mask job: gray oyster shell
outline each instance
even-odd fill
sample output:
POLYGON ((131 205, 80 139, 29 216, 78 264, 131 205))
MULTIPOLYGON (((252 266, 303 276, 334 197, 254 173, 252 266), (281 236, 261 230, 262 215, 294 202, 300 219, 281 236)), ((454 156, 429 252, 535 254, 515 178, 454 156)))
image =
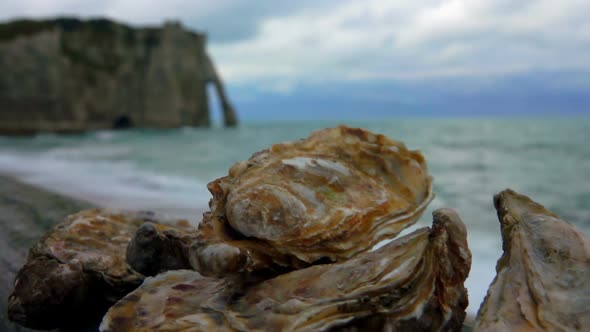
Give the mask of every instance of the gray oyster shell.
POLYGON ((497 264, 497 275, 490 287, 476 318, 474 331, 590 331, 590 240, 573 226, 528 197, 507 189, 493 197, 501 225, 504 252, 497 264))

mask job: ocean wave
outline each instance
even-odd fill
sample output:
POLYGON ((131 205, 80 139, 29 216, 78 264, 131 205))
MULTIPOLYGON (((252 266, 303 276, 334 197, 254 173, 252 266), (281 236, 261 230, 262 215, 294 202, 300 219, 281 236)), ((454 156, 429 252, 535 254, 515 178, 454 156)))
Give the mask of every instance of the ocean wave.
MULTIPOLYGON (((361 126, 406 142, 409 148, 422 150, 427 158, 430 171, 434 178, 436 197, 416 226, 431 226, 431 213, 435 208, 448 207, 457 210, 467 225, 469 244, 473 253, 473 266, 467 283, 471 304, 468 310, 474 314, 495 274, 494 268, 501 252, 499 223, 492 202, 492 195, 508 187, 530 196, 558 213, 588 233, 590 226, 590 197, 588 184, 590 180, 590 148, 588 144, 590 120, 553 121, 525 120, 393 120, 389 121, 347 123, 352 126, 361 126)), ((155 209, 159 207, 186 208, 205 208, 210 197, 205 183, 225 174, 231 165, 274 143, 306 137, 311 131, 328 124, 311 122, 246 125, 231 130, 192 128, 169 130, 137 129, 119 132, 101 131, 78 135, 46 135, 29 138, 0 138, 0 172, 14 175, 25 181, 73 196, 100 203, 126 205, 121 207, 155 209)))
POLYGON ((207 206, 210 195, 206 188, 206 183, 197 179, 159 173, 138 168, 136 164, 129 160, 115 161, 81 160, 65 158, 62 153, 12 153, 4 151, 0 153, 0 172, 17 178, 25 182, 36 185, 74 197, 90 201, 96 204, 117 208, 146 209, 171 209, 176 208, 187 209, 191 208, 202 209, 207 206))

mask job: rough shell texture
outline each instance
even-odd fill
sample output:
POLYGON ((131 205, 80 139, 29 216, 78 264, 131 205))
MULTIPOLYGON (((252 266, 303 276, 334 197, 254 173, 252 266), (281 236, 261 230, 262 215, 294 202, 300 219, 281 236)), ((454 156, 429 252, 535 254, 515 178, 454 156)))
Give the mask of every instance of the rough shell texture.
POLYGON ((192 240, 194 231, 189 228, 163 224, 156 224, 151 222, 147 222, 138 228, 128 246, 126 255, 128 264, 136 271, 146 276, 153 276, 165 271, 191 268, 188 258, 188 251, 192 240))
POLYGON ((314 331, 346 328, 430 331, 459 329, 464 319, 468 296, 463 285, 470 269, 471 257, 467 244, 465 227, 455 213, 449 210, 437 210, 434 215, 433 229, 423 228, 396 240, 373 252, 366 252, 344 262, 314 266, 284 274, 274 278, 252 284, 235 275, 221 279, 203 276, 197 272, 186 270, 168 272, 146 280, 140 287, 113 306, 104 318, 100 331, 150 331, 154 330, 177 331, 314 331))
POLYGON ((510 190, 506 190, 496 195, 494 200, 501 226, 504 252, 496 267, 497 274, 479 311, 475 326, 475 331, 590 331, 590 240, 570 224, 529 198, 510 190))
POLYGON ((14 285, 14 291, 9 298, 8 313, 10 319, 24 326, 40 329, 47 329, 84 324, 105 312, 110 305, 141 284, 144 277, 130 268, 126 262, 125 249, 136 229, 143 223, 154 218, 151 212, 127 213, 94 209, 84 211, 67 217, 65 221, 54 228, 29 251, 26 264, 17 274, 14 285))
POLYGON ((199 228, 200 233, 191 253, 191 263, 195 269, 207 275, 223 275, 228 272, 251 270, 273 265, 301 268, 319 260, 336 261, 344 260, 369 249, 382 240, 394 237, 416 221, 433 197, 431 181, 424 158, 419 152, 407 150, 404 144, 362 129, 341 127, 316 131, 307 139, 274 145, 269 149, 254 154, 249 160, 235 164, 227 176, 211 182, 208 187, 213 196, 210 203, 211 211, 204 219, 199 228))

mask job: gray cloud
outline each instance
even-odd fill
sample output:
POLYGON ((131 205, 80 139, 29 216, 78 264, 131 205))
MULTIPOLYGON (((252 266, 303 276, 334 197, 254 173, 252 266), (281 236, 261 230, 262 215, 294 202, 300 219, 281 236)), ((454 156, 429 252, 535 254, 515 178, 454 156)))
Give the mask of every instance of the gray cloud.
POLYGON ((586 81, 575 72, 587 72, 590 68, 590 2, 586 0, 545 0, 529 1, 483 0, 467 1, 453 0, 397 1, 381 0, 349 1, 249 1, 227 0, 207 1, 169 0, 165 2, 153 0, 133 1, 116 0, 92 1, 58 0, 0 1, 0 19, 21 16, 49 16, 67 14, 86 16, 106 16, 135 24, 159 24, 166 19, 176 19, 193 29, 209 32, 210 49, 224 77, 235 84, 246 84, 287 94, 298 85, 337 82, 359 82, 375 80, 411 82, 453 78, 490 78, 538 72, 558 71, 571 73, 561 86, 576 85, 586 81))
POLYGON ((336 5, 340 2, 336 0, 318 2, 317 0, 302 0, 298 1, 235 1, 231 7, 219 12, 215 15, 197 15, 192 19, 185 21, 186 24, 198 30, 206 30, 211 40, 216 43, 228 43, 248 38, 253 38, 259 30, 260 23, 273 17, 278 16, 287 16, 314 8, 316 10, 329 10, 332 6, 336 5))
POLYGON ((426 2, 404 1, 397 2, 374 0, 361 2, 347 2, 325 11, 306 12, 263 20, 256 36, 229 44, 213 45, 212 50, 226 76, 233 81, 258 82, 278 91, 288 91, 290 87, 303 82, 374 80, 425 80, 444 77, 485 77, 502 76, 536 71, 583 70, 590 68, 590 37, 589 20, 584 14, 590 12, 590 1, 563 0, 558 5, 553 1, 510 2, 506 1, 442 1, 426 2))

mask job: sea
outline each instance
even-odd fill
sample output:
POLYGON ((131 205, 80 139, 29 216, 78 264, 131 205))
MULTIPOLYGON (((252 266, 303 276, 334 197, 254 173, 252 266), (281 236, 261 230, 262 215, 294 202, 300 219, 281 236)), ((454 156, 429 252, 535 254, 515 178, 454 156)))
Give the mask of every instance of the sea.
POLYGON ((432 222, 431 213, 435 208, 446 207, 456 209, 467 226, 469 245, 473 255, 473 264, 467 284, 470 300, 469 312, 475 314, 495 274, 495 265, 502 252, 500 230, 492 200, 494 194, 506 188, 511 188, 534 199, 576 226, 588 236, 590 232, 590 117, 510 117, 504 118, 393 118, 368 120, 324 121, 244 122, 238 128, 186 128, 162 130, 148 129, 135 129, 123 131, 98 131, 75 135, 42 134, 27 138, 0 137, 0 174, 10 175, 28 183, 115 208, 148 209, 187 215, 194 223, 198 222, 210 199, 206 186, 208 182, 225 175, 233 164, 274 143, 307 137, 312 131, 341 124, 365 128, 404 142, 410 149, 419 150, 425 155, 434 183, 436 197, 415 227, 429 226, 432 222))

